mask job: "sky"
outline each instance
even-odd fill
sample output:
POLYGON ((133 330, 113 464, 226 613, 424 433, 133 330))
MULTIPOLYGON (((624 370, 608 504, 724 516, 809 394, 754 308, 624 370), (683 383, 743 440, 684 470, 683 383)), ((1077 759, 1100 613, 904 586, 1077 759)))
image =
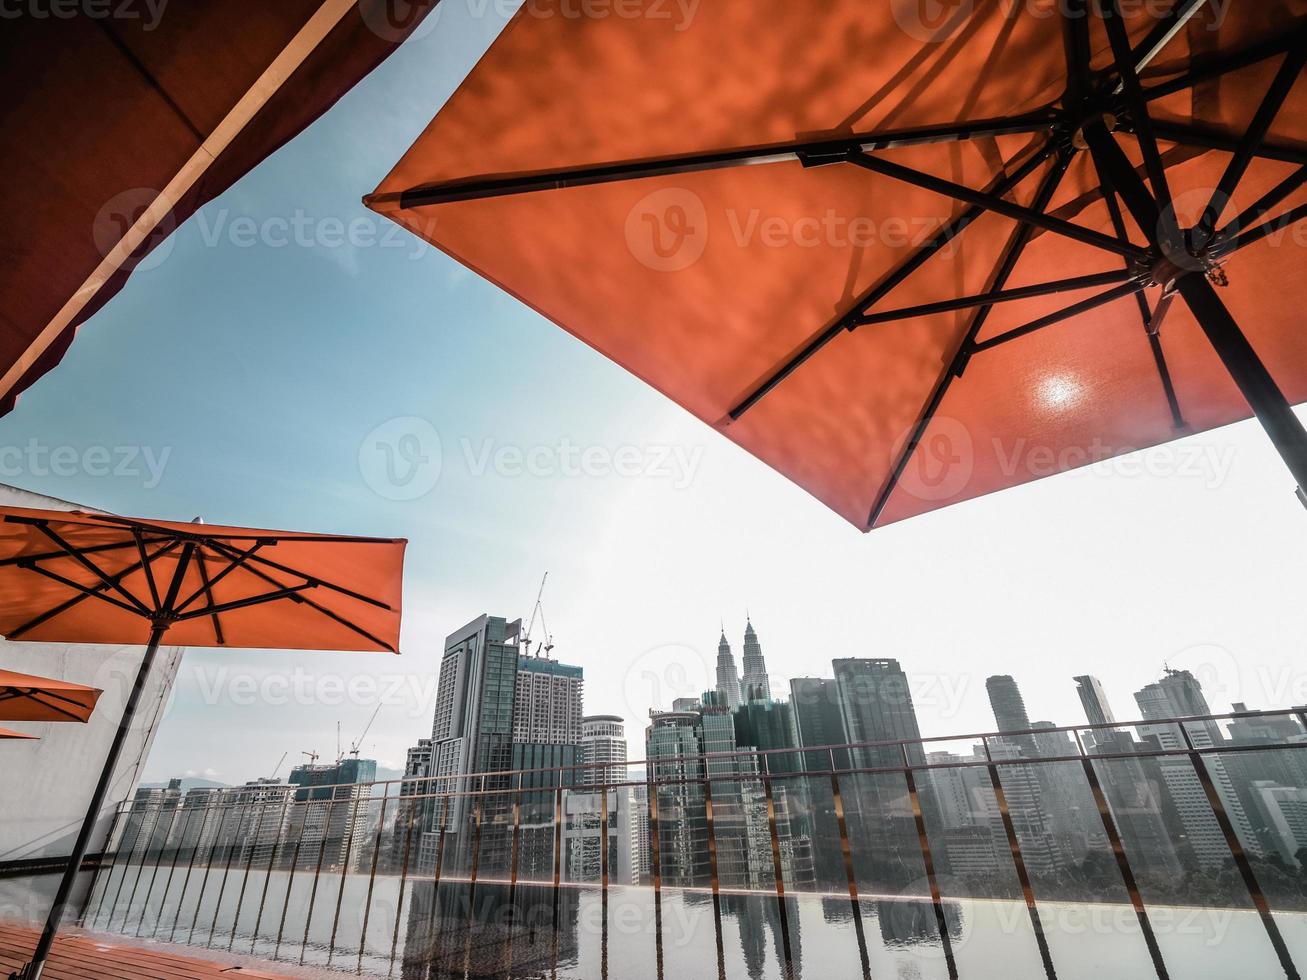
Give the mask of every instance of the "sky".
POLYGON ((184 775, 234 783, 289 770, 309 750, 330 758, 354 744, 385 768, 402 767, 405 749, 430 732, 443 637, 481 614, 529 617, 546 571, 543 606, 556 657, 585 668, 585 711, 624 716, 632 758, 641 758, 648 711, 709 688, 722 624, 740 658, 746 613, 757 629, 778 696, 794 676, 829 676, 832 657, 897 657, 908 672, 924 734, 938 737, 993 728, 983 681, 991 674, 1015 675, 1033 719, 1082 723, 1073 675, 1100 676, 1119 717, 1135 717, 1132 694, 1170 665, 1195 671, 1216 711, 1242 700, 1257 709, 1307 703, 1307 516, 1276 453, 1252 422, 946 509, 864 536, 801 490, 615 365, 449 259, 364 209, 360 203, 417 136, 503 25, 505 4, 445 4, 416 36, 321 119, 181 227, 80 332, 62 365, 27 392, 0 430, 0 482, 135 516, 409 538, 401 655, 189 650, 144 775, 146 782, 184 775), (51 454, 68 446, 82 463, 54 468, 51 454), (107 449, 115 466, 87 465, 107 449))

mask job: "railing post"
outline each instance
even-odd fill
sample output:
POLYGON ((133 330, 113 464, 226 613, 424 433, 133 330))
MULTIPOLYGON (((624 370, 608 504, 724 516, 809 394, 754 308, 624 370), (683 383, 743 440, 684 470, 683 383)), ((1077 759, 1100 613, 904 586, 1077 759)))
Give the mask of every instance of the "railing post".
POLYGON ((326 806, 326 813, 323 823, 322 836, 306 913, 306 919, 299 960, 299 965, 303 965, 308 944, 319 881, 337 798, 337 786, 331 786, 330 790, 331 794, 326 806))
MULTIPOLYGON (((139 856, 138 872, 133 881, 133 887, 129 893, 128 904, 124 914, 123 927, 124 932, 126 931, 134 903, 135 896, 145 872, 145 863, 148 858, 151 842, 158 819, 157 807, 153 807, 155 811, 153 819, 148 824, 149 832, 143 835, 138 831, 138 841, 144 835, 145 842, 139 856)), ((142 821, 142 828, 146 827, 146 822, 143 816, 142 821)), ((110 929, 112 929, 112 921, 110 921, 110 929)))
MULTIPOLYGON (((96 886, 99 882, 101 869, 104 863, 106 853, 112 845, 114 856, 110 863, 109 873, 105 878, 105 886, 104 891, 107 891, 113 868, 116 863, 117 848, 113 841, 114 835, 118 828, 122 813, 121 808, 116 808, 107 834, 105 838, 105 846, 101 852, 94 871, 84 900, 75 921, 80 925, 84 925, 87 913, 94 896, 96 886)), ((100 902, 97 906, 97 919, 100 905, 103 904, 104 892, 101 892, 100 902)))
POLYGON ((1152 960, 1158 980, 1169 980, 1169 974, 1131 867, 1124 849, 1124 845, 1092 761, 1084 748, 1079 731, 1073 731, 1084 771, 1097 807, 1104 830, 1112 847, 1113 853, 1152 960))
POLYGON ((1300 980, 1300 975, 1275 921, 1267 900, 1230 818, 1201 753, 1196 749, 1185 723, 1176 724, 1181 732, 1191 764, 1201 784, 1214 816, 1224 836, 1238 870, 1251 898, 1273 948, 1288 980, 1300 980))
POLYGON ((831 785, 834 810, 840 839, 841 852, 846 876, 855 931, 858 940, 861 966, 864 980, 871 980, 870 963, 860 908, 860 901, 847 826, 847 821, 843 801, 842 790, 838 775, 833 749, 828 749, 831 785))
POLYGON ((257 820, 247 859, 235 909, 229 942, 228 951, 233 949, 238 925, 241 914, 251 868, 258 849, 267 809, 266 801, 260 800, 257 820))
MULTIPOLYGON (((277 959, 282 941, 286 919, 290 902, 295 874, 299 864, 299 860, 308 820, 310 808, 313 804, 310 793, 306 791, 304 800, 296 802, 302 802, 302 817, 299 831, 295 839, 288 876, 286 891, 273 954, 274 961, 277 959)), ((293 815, 290 824, 293 826, 293 815)))
POLYGON ((898 745, 902 757, 903 771, 911 805, 926 877, 950 980, 958 980, 958 972, 954 954, 944 905, 936 874, 932 851, 914 773, 905 742, 898 745))
POLYGON ((434 941, 436 919, 439 897, 439 888, 442 874, 446 832, 448 817, 451 806, 452 793, 447 790, 444 797, 437 837, 435 861, 433 872, 433 883, 432 904, 428 920, 428 941, 434 941))
POLYGON ((411 808, 407 822, 405 834, 405 841, 401 866, 401 872, 396 909, 395 922, 393 930, 389 964, 390 969, 393 970, 398 944, 399 925, 404 905, 404 894, 407 883, 408 871, 410 862, 412 838, 416 812, 411 808))
MULTIPOLYGON (((367 894, 364 906, 364 914, 362 923, 356 972, 362 974, 362 962, 364 956, 376 875, 384 835, 386 812, 389 799, 388 793, 383 795, 372 859, 367 894)), ((410 833, 413 821, 413 811, 410 807, 409 821, 410 833)))
POLYGON ((1056 972, 1037 906, 1033 887, 1023 855, 997 765, 993 761, 988 737, 982 737, 982 744, 991 783, 1013 861, 1045 971, 1048 980, 1056 980, 1056 972))
MULTIPOLYGON (((180 808, 181 800, 179 795, 177 805, 173 810, 154 862, 154 866, 143 902, 142 912, 138 920, 135 936, 139 938, 144 924, 144 918, 148 911, 148 906, 158 874, 161 862, 172 834, 180 808)), ((162 917, 162 905, 159 916, 162 917)), ((157 931, 158 920, 156 920, 156 929, 157 931)))
MULTIPOLYGON (((178 845, 173 848, 173 860, 165 884, 165 888, 161 900, 161 909, 154 928, 151 933, 151 938, 156 938, 162 923, 163 916, 171 886, 180 858, 181 847, 179 839, 178 845)), ((180 839, 184 840, 188 833, 193 815, 188 810, 180 832, 180 839)), ((179 812, 182 808, 182 801, 179 799, 179 812)))
MULTIPOLYGON (((138 823, 136 827, 136 833, 129 848, 126 853, 126 858, 124 862, 118 885, 108 912, 105 928, 112 930, 112 920, 125 885, 126 879, 137 844, 140 839, 140 832, 142 824, 138 823)), ((127 825, 124 829, 124 841, 126 838, 126 833, 132 813, 136 812, 133 804, 126 804, 130 807, 126 812, 127 825)), ((96 925, 98 926, 101 909, 97 909, 96 925)), ((108 889, 108 883, 106 883, 106 892, 108 889)))
POLYGON ((252 954, 256 946, 260 926, 273 873, 285 833, 289 825, 287 818, 294 794, 293 790, 286 793, 279 819, 277 836, 270 853, 264 885, 261 894, 255 925, 252 933, 250 950, 252 954))
MULTIPOLYGON (((364 798, 358 789, 351 792, 360 793, 356 798, 350 812, 350 817, 348 827, 348 838, 344 858, 342 864, 338 893, 333 920, 328 952, 327 967, 331 967, 339 924, 339 920, 351 861, 353 853, 353 845, 354 827, 357 821, 359 805, 364 798)), ((397 922, 399 916, 397 911, 397 922)))
POLYGON ((206 948, 211 948, 216 930, 216 926, 221 909, 225 888, 236 853, 236 849, 241 839, 240 835, 244 833, 246 820, 245 812, 247 808, 243 808, 236 828, 237 832, 233 840, 227 847, 225 864, 208 937, 206 941, 206 948))
POLYGON ((785 963, 785 977, 794 977, 794 967, 786 902, 782 860, 772 782, 769 775, 768 756, 762 755, 762 779, 766 802, 766 807, 770 836, 776 897, 777 897, 785 963))
MULTIPOLYGON (((209 847, 205 862, 205 871, 202 877, 192 916, 192 920, 185 943, 190 944, 198 924, 198 917, 203 897, 222 835, 226 827, 228 818, 235 811, 235 803, 220 800, 217 807, 221 812, 217 828, 209 847)), ((174 931, 177 926, 174 922, 174 931)))
POLYGON ((713 800, 711 782, 711 774, 705 769, 703 784, 711 890, 714 915, 715 937, 719 979, 724 975, 724 945, 722 932, 720 886, 713 800))
POLYGON ((650 765, 647 772, 647 804, 650 828, 651 867, 654 889, 655 923, 656 967, 658 978, 663 977, 663 966, 664 962, 661 899, 661 849, 659 823, 659 806, 657 798, 657 781, 650 765))

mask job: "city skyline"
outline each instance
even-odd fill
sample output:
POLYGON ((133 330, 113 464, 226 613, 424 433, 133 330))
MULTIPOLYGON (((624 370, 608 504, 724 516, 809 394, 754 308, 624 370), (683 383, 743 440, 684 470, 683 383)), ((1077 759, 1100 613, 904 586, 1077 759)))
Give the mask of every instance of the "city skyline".
MULTIPOLYGON (((1032 726, 1063 728, 1103 723, 1120 724, 1110 704, 1111 700, 1101 680, 1093 674, 1067 675, 1066 684, 1076 695, 1077 719, 1053 718, 1032 722, 1031 713, 1020 690, 1020 679, 1008 674, 990 674, 980 683, 987 711, 994 724, 975 729, 996 732, 1016 732, 1032 730, 1032 726)), ((584 716, 602 713, 602 717, 617 720, 623 728, 639 727, 655 712, 677 710, 677 704, 699 701, 702 694, 714 693, 725 698, 728 707, 734 709, 745 705, 744 694, 748 687, 745 672, 737 671, 732 689, 739 692, 734 703, 722 693, 723 670, 734 669, 735 661, 731 659, 729 668, 723 666, 723 650, 728 658, 733 654, 723 623, 719 635, 715 684, 701 692, 674 699, 667 705, 649 704, 642 715, 634 716, 605 712, 605 706, 584 704, 577 692, 573 694, 575 701, 570 722, 577 730, 570 740, 578 746, 575 765, 580 763, 581 725, 584 716)), ((751 616, 745 615, 744 643, 753 647, 750 651, 755 671, 768 685, 768 694, 759 700, 794 703, 794 685, 815 682, 837 686, 838 678, 799 677, 789 678, 785 683, 786 696, 773 698, 774 683, 767 680, 769 673, 751 616)), ((431 739, 420 739, 422 744, 429 744, 431 775, 446 775, 477 770, 467 756, 469 742, 457 737, 459 755, 441 760, 438 739, 433 730, 431 739)), ((911 705, 913 688, 930 682, 910 673, 896 658, 850 657, 833 659, 832 667, 842 659, 850 664, 889 664, 895 675, 894 684, 904 687, 911 705)), ((1158 691, 1158 685, 1170 677, 1190 672, 1163 664, 1159 677, 1140 686, 1131 699, 1140 702, 1139 710, 1125 713, 1124 723, 1145 721, 1160 716, 1145 709, 1139 696, 1148 690, 1158 691)), ((531 703, 524 699, 520 689, 515 687, 517 705, 507 708, 515 730, 503 733, 507 737, 506 746, 512 741, 548 742, 539 732, 527 733, 524 727, 530 724, 520 712, 522 707, 531 703)), ((521 641, 522 621, 518 618, 511 623, 501 618, 499 628, 505 635, 505 642, 513 645, 514 655, 522 659, 539 661, 541 665, 559 664, 557 660, 537 652, 529 654, 515 646, 521 641)), ((1181 698, 1173 702, 1176 709, 1184 708, 1183 716, 1199 714, 1228 714, 1235 710, 1233 701, 1225 711, 1209 704, 1204 696, 1195 700, 1181 698)), ((388 765, 377 760, 379 769, 389 778, 409 775, 414 753, 420 746, 410 744, 396 766, 388 765)), ((956 730, 930 731, 918 728, 914 734, 910 725, 901 737, 944 740, 956 734, 956 730)), ((484 632, 488 617, 483 615, 447 638, 447 644, 466 638, 464 634, 484 632)), ((459 661, 448 658, 449 647, 428 709, 441 713, 440 686, 444 680, 444 671, 459 661)), ((1246 702, 1236 702, 1244 707, 1238 710, 1290 710, 1304 706, 1300 704, 1256 706, 1249 709, 1246 702)), ((634 761, 643 759, 643 753, 632 753, 631 736, 625 736, 626 756, 634 761)), ((809 724, 822 725, 810 714, 804 714, 795 708, 795 726, 802 725, 801 715, 809 719, 809 724)), ((176 777, 176 773, 169 773, 145 782, 153 786, 176 777)), ((236 786, 262 778, 256 774, 247 779, 221 785, 236 786)), ((815 695, 810 693, 805 698, 818 701, 832 696, 819 691, 815 695)), ((193 778, 203 770, 186 769, 185 778, 193 778)), ((450 684, 446 689, 452 702, 457 684, 450 684)), ((854 742, 894 740, 888 736, 883 739, 850 739, 854 742)), ((808 741, 803 744, 836 744, 840 739, 824 742, 808 741)), ((833 722, 848 727, 849 720, 837 717, 833 722)), ((917 711, 911 710, 912 723, 917 724, 917 711)), ((537 675, 548 667, 538 666, 533 669, 537 675)), ((346 757, 342 747, 338 763, 346 757)), ((511 768, 536 768, 526 764, 511 768)), ((537 676, 534 683, 539 683, 545 678, 537 676)), ((580 672, 582 667, 566 668, 580 672)), ((827 731, 832 722, 826 721, 827 731)))

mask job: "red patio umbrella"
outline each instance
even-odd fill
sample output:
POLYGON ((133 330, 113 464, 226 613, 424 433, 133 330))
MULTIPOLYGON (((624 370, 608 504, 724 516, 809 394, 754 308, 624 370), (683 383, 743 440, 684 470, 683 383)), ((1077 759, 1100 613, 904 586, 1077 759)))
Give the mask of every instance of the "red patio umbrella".
POLYGON ((1307 399, 1307 332, 1302 329, 1307 165, 1307 0, 1222 4, 1177 0, 1168 6, 1061 0, 934 4, 905 0, 721 0, 693 6, 640 0, 604 17, 576 15, 565 0, 527 4, 367 201, 640 377, 866 530, 970 498, 1257 415, 1301 486, 1307 486, 1307 436, 1289 406, 1307 399))
POLYGON ((36 676, 0 669, 0 721, 55 722, 74 722, 87 723, 92 714, 103 690, 61 680, 36 676))
POLYGON ((0 634, 11 640, 145 645, 145 654, 37 949, 22 978, 39 979, 158 649, 163 640, 185 646, 398 652, 404 541, 211 526, 54 511, 0 508, 0 634))
POLYGON ((8 729, 0 728, 0 740, 38 740, 38 736, 30 735, 8 729))

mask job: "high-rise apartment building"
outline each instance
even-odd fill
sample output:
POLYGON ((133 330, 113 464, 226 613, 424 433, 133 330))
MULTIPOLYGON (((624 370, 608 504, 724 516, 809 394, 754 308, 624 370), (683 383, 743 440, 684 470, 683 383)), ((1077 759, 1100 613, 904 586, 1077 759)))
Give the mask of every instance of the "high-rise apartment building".
MULTIPOLYGON (((1186 755, 1160 758, 1160 770, 1184 830, 1185 837, 1200 865, 1207 868, 1220 867, 1231 858, 1230 850, 1214 814, 1193 762, 1186 755)), ((1135 699, 1145 719, 1158 721, 1211 714, 1200 683, 1190 671, 1167 669, 1162 679, 1136 692, 1135 699)), ((1260 856, 1264 850, 1253 829, 1245 808, 1219 755, 1208 753, 1202 760, 1239 840, 1246 852, 1260 856)), ((1182 751, 1191 746, 1196 749, 1210 749, 1224 742, 1224 738, 1215 722, 1177 723, 1139 726, 1140 736, 1169 751, 1182 751)))
POLYGON ((624 733, 624 720, 621 716, 609 715, 593 715, 582 718, 582 762, 584 766, 580 782, 585 785, 602 785, 626 782, 627 745, 624 733))
POLYGON ((995 675, 986 679, 986 688, 995 718, 998 732, 1020 732, 1027 731, 1032 727, 1023 698, 1013 677, 1009 675, 995 675))
POLYGON ((765 660, 759 640, 750 620, 746 620, 746 627, 743 648, 743 676, 741 684, 741 700, 745 703, 756 700, 769 701, 772 696, 765 660))
MULTIPOLYGON (((298 833, 299 865, 305 868, 317 864, 321 851, 323 867, 339 867, 348 862, 352 868, 357 866, 360 852, 359 841, 365 836, 370 816, 368 802, 372 782, 376 781, 376 761, 367 759, 343 758, 332 764, 295 766, 287 780, 294 792, 295 812, 293 829, 298 833)), ((267 802, 277 790, 272 784, 261 790, 254 790, 252 785, 237 789, 260 793, 260 806, 266 809, 274 804, 267 802)))

